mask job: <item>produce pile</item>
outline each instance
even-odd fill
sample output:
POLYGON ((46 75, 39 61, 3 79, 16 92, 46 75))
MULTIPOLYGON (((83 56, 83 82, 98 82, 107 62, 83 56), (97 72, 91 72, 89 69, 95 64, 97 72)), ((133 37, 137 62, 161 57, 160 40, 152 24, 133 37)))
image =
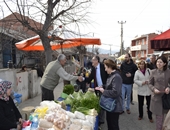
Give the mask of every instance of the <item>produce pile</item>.
POLYGON ((45 101, 41 102, 39 107, 36 108, 35 113, 39 115, 39 123, 38 130, 94 130, 94 128, 96 120, 96 115, 92 116, 93 115, 86 115, 78 111, 74 111, 74 113, 73 113, 69 111, 64 110, 61 106, 62 105, 55 103, 57 102, 51 101, 45 101))
POLYGON ((64 96, 65 100, 61 101, 44 101, 39 104, 41 105, 37 107, 32 115, 37 114, 39 119, 38 124, 38 130, 94 130, 95 125, 96 121, 96 116, 97 116, 99 111, 100 111, 99 101, 99 97, 95 95, 94 89, 88 89, 88 91, 84 94, 81 90, 78 92, 74 92, 74 86, 70 85, 66 85, 63 90, 62 96, 64 96), (72 111, 66 111, 68 106, 70 106, 71 110, 72 111))
POLYGON ((95 111, 99 112, 100 110, 99 101, 99 97, 97 96, 96 95, 94 91, 94 89, 88 89, 88 91, 84 94, 81 90, 78 92, 74 92, 74 93, 69 95, 64 101, 65 104, 69 104, 71 106, 71 110, 72 112, 79 111, 85 114, 94 115, 98 114, 93 112, 97 112, 95 111))

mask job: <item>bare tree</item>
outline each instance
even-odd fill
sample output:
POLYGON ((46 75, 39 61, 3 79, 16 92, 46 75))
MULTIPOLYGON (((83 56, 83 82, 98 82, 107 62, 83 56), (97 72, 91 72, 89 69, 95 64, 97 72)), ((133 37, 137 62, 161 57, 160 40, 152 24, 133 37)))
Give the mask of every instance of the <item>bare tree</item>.
POLYGON ((84 18, 88 14, 87 10, 91 3, 91 0, 46 0, 48 1, 42 0, 3 0, 3 1, 11 12, 13 13, 15 17, 23 26, 28 28, 28 29, 33 31, 40 36, 40 38, 44 47, 46 60, 46 64, 48 64, 52 59, 52 52, 51 48, 50 43, 53 39, 53 37, 49 38, 48 35, 49 28, 55 25, 57 28, 61 25, 65 27, 71 25, 69 24, 73 24, 79 29, 78 23, 81 21, 81 23, 88 23, 87 19, 84 18), (32 23, 31 24, 29 20, 28 22, 28 17, 40 22, 43 23, 41 26, 38 26, 36 22, 32 23), (11 4, 16 6, 17 10, 15 10, 10 6, 11 4), (14 12, 18 12, 20 14, 19 16, 14 14, 14 12))

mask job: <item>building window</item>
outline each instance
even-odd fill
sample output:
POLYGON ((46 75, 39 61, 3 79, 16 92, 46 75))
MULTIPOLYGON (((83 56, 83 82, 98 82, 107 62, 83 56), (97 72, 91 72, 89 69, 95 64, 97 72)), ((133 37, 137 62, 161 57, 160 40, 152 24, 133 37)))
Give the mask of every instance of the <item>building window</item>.
POLYGON ((136 42, 136 45, 140 44, 139 43, 138 39, 136 42))
POLYGON ((141 51, 141 57, 144 57, 144 51, 141 51))
POLYGON ((144 45, 144 43, 145 39, 142 39, 142 45, 144 45))
POLYGON ((138 51, 136 51, 136 58, 138 55, 138 51))

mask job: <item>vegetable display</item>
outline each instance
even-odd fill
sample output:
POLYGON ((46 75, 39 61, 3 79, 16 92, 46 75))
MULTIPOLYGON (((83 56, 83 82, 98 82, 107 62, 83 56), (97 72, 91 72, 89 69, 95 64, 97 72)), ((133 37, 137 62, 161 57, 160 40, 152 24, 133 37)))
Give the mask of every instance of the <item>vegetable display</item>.
POLYGON ((88 110, 92 109, 95 109, 99 114, 100 109, 99 102, 99 97, 97 96, 96 95, 94 91, 94 90, 89 89, 85 94, 80 90, 79 92, 75 92, 71 95, 68 96, 64 102, 66 104, 72 105, 71 106, 71 110, 72 112, 79 111, 78 109, 83 108, 87 111, 88 108, 88 110))

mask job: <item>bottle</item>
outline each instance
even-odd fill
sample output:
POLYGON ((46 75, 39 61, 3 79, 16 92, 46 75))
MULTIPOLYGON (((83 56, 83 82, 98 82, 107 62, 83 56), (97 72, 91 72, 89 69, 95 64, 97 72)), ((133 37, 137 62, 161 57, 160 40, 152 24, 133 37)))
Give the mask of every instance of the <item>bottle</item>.
POLYGON ((39 122, 38 117, 38 115, 35 115, 32 120, 31 126, 30 130, 37 130, 39 122))

